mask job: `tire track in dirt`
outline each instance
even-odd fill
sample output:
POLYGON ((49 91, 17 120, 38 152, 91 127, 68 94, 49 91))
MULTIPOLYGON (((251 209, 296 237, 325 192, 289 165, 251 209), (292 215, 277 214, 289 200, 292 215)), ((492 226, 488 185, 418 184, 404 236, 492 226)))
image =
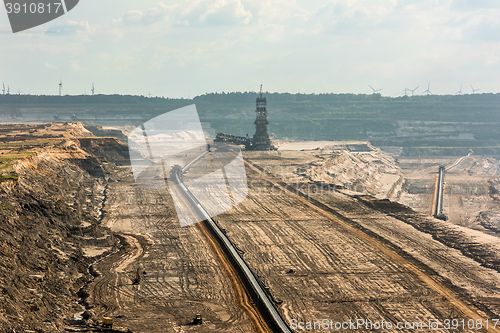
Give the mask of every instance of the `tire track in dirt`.
POLYGON ((119 252, 94 265, 94 270, 100 275, 89 286, 89 291, 91 302, 97 306, 94 309, 97 317, 104 316, 119 310, 128 299, 134 299, 137 288, 132 287, 132 280, 126 276, 126 269, 136 261, 140 257, 143 255, 144 251, 143 247, 137 237, 132 235, 118 235, 122 237, 122 247, 119 252), (121 299, 123 295, 126 299, 121 299))
MULTIPOLYGON (((196 224, 197 229, 199 230, 206 240, 225 274, 231 282, 235 296, 236 304, 244 309, 254 327, 257 332, 272 333, 272 331, 269 327, 264 319, 257 309, 253 305, 245 286, 235 269, 210 232, 204 222, 201 222, 196 224)), ((203 221, 203 219, 191 206, 180 192, 180 190, 175 186, 170 186, 171 190, 176 192, 178 198, 182 198, 185 202, 185 207, 189 207, 192 214, 198 218, 196 219, 203 221)))
MULTIPOLYGON (((454 307, 458 312, 462 314, 462 318, 468 318, 476 320, 481 320, 485 321, 487 319, 478 314, 478 310, 475 306, 464 303, 454 292, 444 285, 428 275, 414 264, 390 248, 381 241, 375 238, 359 229, 355 228, 352 224, 329 211, 312 201, 308 200, 303 196, 299 195, 293 188, 285 188, 276 181, 265 176, 263 172, 247 161, 245 160, 245 164, 259 175, 258 178, 262 179, 272 184, 277 188, 287 192, 291 192, 293 198, 299 201, 304 205, 320 214, 343 229, 348 233, 354 236, 365 243, 370 245, 374 249, 405 269, 420 280, 425 283, 428 287, 439 295, 454 307)), ((490 327, 487 331, 492 332, 500 332, 500 329, 494 329, 490 327)))
POLYGON ((102 223, 112 229, 117 234, 134 238, 125 240, 117 253, 95 266, 100 273, 90 287, 96 289, 88 299, 94 309, 93 319, 99 319, 102 314, 114 318, 117 325, 121 324, 135 331, 146 332, 166 332, 171 333, 185 330, 201 332, 209 331, 230 332, 254 332, 253 324, 244 308, 237 304, 231 281, 220 265, 204 235, 194 226, 183 228, 178 224, 172 200, 168 191, 153 191, 143 189, 135 185, 133 177, 128 177, 110 186, 109 193, 110 197, 102 223), (138 266, 148 273, 142 277, 140 286, 132 286, 131 281, 138 266), (140 255, 136 248, 134 239, 143 245, 143 236, 152 241, 152 245, 147 244, 140 255), (199 326, 191 326, 193 317, 198 313, 202 314, 204 324, 199 326))

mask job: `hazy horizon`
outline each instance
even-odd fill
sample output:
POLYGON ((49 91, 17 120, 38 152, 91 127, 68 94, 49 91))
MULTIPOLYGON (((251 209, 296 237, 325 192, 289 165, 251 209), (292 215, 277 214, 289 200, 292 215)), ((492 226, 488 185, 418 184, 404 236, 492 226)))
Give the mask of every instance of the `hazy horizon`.
MULTIPOLYGON (((123 96, 141 97, 152 98, 179 99, 192 100, 197 97, 212 94, 222 94, 243 93, 259 94, 259 91, 215 91, 213 92, 208 92, 194 96, 184 97, 185 96, 174 97, 165 95, 159 96, 144 94, 136 94, 132 93, 128 94, 110 93, 105 94, 96 92, 95 96, 101 95, 102 96, 116 96, 114 95, 123 96)), ((319 95, 324 94, 326 95, 331 94, 335 95, 336 94, 343 95, 341 94, 364 95, 370 95, 373 93, 357 92, 359 93, 351 92, 329 92, 313 93, 295 92, 293 93, 285 91, 282 92, 278 91, 267 91, 263 90, 263 94, 286 94, 319 95)), ((20 96, 37 96, 56 97, 60 95, 56 94, 33 94, 21 92, 20 96)), ((418 94, 414 93, 413 97, 421 96, 459 96, 456 94, 418 94)), ((93 95, 88 91, 81 94, 63 94, 62 97, 68 97, 89 96, 93 95)), ((500 94, 500 92, 476 92, 475 95, 500 94)), ((385 96, 381 93, 381 97, 386 98, 396 98, 405 97, 404 93, 397 96, 385 96)), ((10 91, 10 95, 19 95, 18 92, 10 91)), ((471 91, 468 93, 463 93, 463 95, 473 95, 471 91)), ((411 92, 407 92, 407 96, 412 98, 411 92)), ((1 94, 1 85, 0 87, 0 96, 1 94)), ((378 95, 381 92, 377 92, 378 95)))

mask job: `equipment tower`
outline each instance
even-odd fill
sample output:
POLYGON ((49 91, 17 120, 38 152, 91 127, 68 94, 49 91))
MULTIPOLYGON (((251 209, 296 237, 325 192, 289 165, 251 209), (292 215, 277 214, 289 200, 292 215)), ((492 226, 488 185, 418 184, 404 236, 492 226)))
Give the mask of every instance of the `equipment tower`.
POLYGON ((266 110, 267 103, 266 98, 262 96, 262 84, 260 90, 260 94, 256 101, 256 119, 254 123, 256 127, 256 132, 253 137, 252 144, 252 150, 275 150, 274 146, 272 146, 267 127, 268 123, 267 118, 267 108, 266 110))

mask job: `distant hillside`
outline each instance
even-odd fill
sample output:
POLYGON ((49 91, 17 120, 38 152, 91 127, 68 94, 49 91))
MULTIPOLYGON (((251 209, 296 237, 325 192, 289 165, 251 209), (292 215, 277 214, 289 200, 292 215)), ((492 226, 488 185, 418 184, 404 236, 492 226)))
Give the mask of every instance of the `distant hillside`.
MULTIPOLYGON (((266 93, 269 115, 269 130, 274 138, 302 140, 369 140, 375 145, 400 148, 402 154, 420 155, 425 154, 461 154, 471 148, 477 153, 500 154, 500 94, 405 96, 396 98, 384 97, 379 94, 308 94, 266 93)), ((228 93, 210 93, 190 99, 150 98, 142 96, 103 95, 59 96, 0 95, 0 116, 5 120, 29 121, 78 120, 90 125, 136 125, 155 116, 186 105, 196 104, 201 120, 215 130, 237 135, 254 134, 254 128, 256 92, 232 92, 228 93)))

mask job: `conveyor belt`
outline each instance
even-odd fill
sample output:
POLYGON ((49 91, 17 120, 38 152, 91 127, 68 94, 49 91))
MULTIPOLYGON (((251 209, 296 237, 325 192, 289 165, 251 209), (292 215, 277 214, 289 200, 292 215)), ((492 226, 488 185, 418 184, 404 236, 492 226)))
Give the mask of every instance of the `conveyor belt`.
MULTIPOLYGON (((217 239, 226 254, 230 256, 231 262, 235 264, 236 268, 247 285, 258 299, 258 304, 259 308, 265 311, 265 317, 269 319, 276 332, 292 333, 291 331, 275 307, 273 303, 247 264, 227 237, 221 230, 205 209, 183 183, 179 175, 179 169, 175 174, 175 178, 180 188, 186 197, 197 211, 205 218, 207 224, 217 239)), ((191 165, 205 155, 206 151, 191 162, 186 165, 182 170, 186 170, 191 165)))

